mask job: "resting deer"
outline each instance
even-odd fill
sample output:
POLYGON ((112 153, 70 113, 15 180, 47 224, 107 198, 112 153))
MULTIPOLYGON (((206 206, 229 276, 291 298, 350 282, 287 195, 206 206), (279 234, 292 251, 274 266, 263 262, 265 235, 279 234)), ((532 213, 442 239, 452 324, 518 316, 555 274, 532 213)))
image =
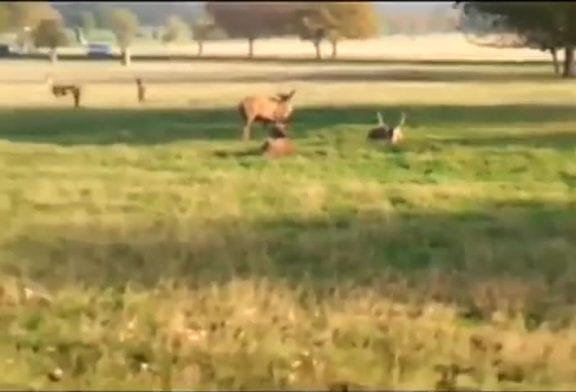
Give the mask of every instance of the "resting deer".
POLYGON ((294 154, 296 150, 293 141, 288 136, 287 128, 285 123, 275 122, 270 131, 270 135, 262 146, 261 148, 263 155, 269 158, 278 158, 294 154))
POLYGON ((280 93, 273 97, 263 96, 250 96, 243 99, 238 106, 238 108, 245 123, 243 130, 243 134, 242 138, 245 142, 251 138, 251 128, 254 122, 259 122, 265 125, 283 123, 287 123, 293 112, 291 101, 296 91, 294 90, 286 94, 280 93))
POLYGON ((137 87, 137 91, 138 101, 141 103, 145 101, 146 91, 146 85, 145 87, 141 78, 136 78, 135 80, 137 87))
POLYGON ((64 85, 62 84, 54 84, 52 77, 49 75, 47 75, 45 80, 50 89, 52 94, 56 97, 60 97, 65 96, 69 94, 72 94, 74 101, 74 105, 77 109, 79 107, 82 93, 82 86, 75 84, 64 85))
POLYGON ((395 145, 403 139, 402 127, 405 123, 406 117, 405 113, 401 113, 401 117, 399 122, 394 128, 385 123, 380 112, 377 112, 378 126, 370 131, 368 135, 368 140, 379 141, 384 141, 388 142, 393 145, 395 145))

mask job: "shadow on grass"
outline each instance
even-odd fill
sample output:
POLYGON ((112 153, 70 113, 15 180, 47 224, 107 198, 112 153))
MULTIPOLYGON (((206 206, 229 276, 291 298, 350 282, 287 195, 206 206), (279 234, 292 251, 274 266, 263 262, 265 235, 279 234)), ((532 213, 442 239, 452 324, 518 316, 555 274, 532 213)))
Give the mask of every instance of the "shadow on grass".
POLYGON ((412 298, 458 301, 470 294, 471 288, 486 281, 505 281, 539 282, 546 287, 546 295, 561 295, 564 301, 574 301, 573 285, 576 280, 576 268, 573 263, 576 246, 571 237, 576 229, 576 205, 513 201, 497 203, 480 202, 478 211, 458 214, 401 212, 403 200, 394 199, 397 212, 384 215, 369 211, 348 211, 321 219, 229 220, 184 221, 173 217, 116 226, 59 224, 29 227, 4 246, 2 269, 5 273, 25 276, 54 288, 67 284, 81 284, 93 287, 124 287, 127 283, 152 287, 163 281, 176 281, 192 285, 246 278, 266 278, 315 289, 326 287, 368 287, 385 291, 403 287, 396 295, 412 298))
MULTIPOLYGON (((473 146, 525 144, 563 148, 573 148, 576 143, 576 134, 567 132, 510 134, 509 127, 528 126, 532 132, 535 125, 550 122, 576 121, 576 111, 573 105, 551 105, 518 104, 514 105, 485 105, 469 106, 447 105, 422 105, 340 106, 303 107, 296 110, 290 132, 297 138, 304 138, 322 133, 330 133, 333 126, 341 129, 348 124, 358 133, 358 127, 366 127, 366 133, 375 123, 375 111, 381 111, 388 122, 394 123, 402 110, 408 114, 406 133, 415 138, 440 138, 447 142, 473 146)), ((124 144, 131 145, 154 145, 188 140, 227 141, 235 142, 240 140, 242 123, 235 107, 227 109, 96 109, 90 108, 70 109, 23 109, 1 110, 2 124, 0 128, 0 138, 12 142, 46 143, 64 146, 124 144)), ((254 140, 265 138, 266 132, 262 127, 254 126, 254 140)))
POLYGON ((566 132, 542 132, 540 133, 533 133, 521 135, 494 135, 477 137, 461 138, 446 138, 447 142, 470 147, 493 147, 520 146, 542 148, 548 148, 572 150, 576 148, 576 133, 566 132))
MULTIPOLYGON (((566 83, 566 80, 561 79, 553 73, 540 70, 512 69, 508 71, 502 71, 470 70, 453 67, 453 69, 403 69, 361 70, 323 70, 308 72, 296 69, 292 72, 273 70, 265 70, 252 74, 236 74, 231 72, 207 73, 196 73, 177 71, 168 73, 162 70, 138 71, 139 76, 151 87, 155 85, 190 83, 198 84, 213 83, 269 83, 308 82, 328 82, 332 83, 345 82, 496 82, 501 83, 524 82, 551 82, 566 83)), ((77 80, 87 84, 134 84, 133 76, 122 74, 106 75, 105 79, 81 77, 77 80)), ((38 79, 6 80, 13 84, 38 84, 38 79)))

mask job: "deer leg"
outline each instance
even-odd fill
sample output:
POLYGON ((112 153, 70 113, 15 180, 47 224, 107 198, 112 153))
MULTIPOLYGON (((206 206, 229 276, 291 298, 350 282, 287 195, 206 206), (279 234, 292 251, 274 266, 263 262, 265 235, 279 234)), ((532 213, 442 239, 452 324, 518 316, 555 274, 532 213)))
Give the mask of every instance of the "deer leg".
POLYGON ((73 95, 74 101, 74 105, 77 109, 79 107, 80 101, 80 92, 78 91, 74 91, 73 95))
POLYGON ((251 128, 252 125, 254 120, 252 119, 248 119, 243 129, 243 133, 242 138, 243 141, 247 141, 250 140, 251 128))

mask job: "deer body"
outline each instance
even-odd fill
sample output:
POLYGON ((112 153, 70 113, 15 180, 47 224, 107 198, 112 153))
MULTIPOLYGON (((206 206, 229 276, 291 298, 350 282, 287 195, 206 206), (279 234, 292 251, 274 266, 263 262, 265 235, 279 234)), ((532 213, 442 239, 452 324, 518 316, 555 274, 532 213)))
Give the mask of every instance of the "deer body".
POLYGON ((243 130, 243 140, 246 141, 250 139, 251 135, 251 127, 256 121, 265 125, 273 123, 287 123, 293 112, 293 108, 291 104, 291 100, 296 90, 292 90, 289 94, 279 94, 273 97, 263 96, 250 96, 243 99, 238 106, 240 113, 245 123, 243 130))
POLYGON ((51 92, 54 97, 62 97, 68 95, 72 95, 74 100, 74 105, 77 109, 79 107, 82 93, 82 86, 75 84, 70 84, 66 85, 62 84, 54 84, 54 83, 51 77, 47 77, 46 82, 49 87, 51 92))
POLYGON ((286 126, 284 123, 274 123, 274 124, 270 132, 270 137, 267 138, 261 149, 264 156, 271 158, 278 158, 294 154, 296 150, 294 143, 288 136, 286 126))
POLYGON ((390 126, 384 122, 380 113, 378 111, 377 115, 378 121, 378 125, 369 132, 367 136, 368 140, 377 141, 384 141, 394 145, 398 144, 404 137, 402 130, 406 117, 405 113, 401 113, 401 118, 397 125, 393 127, 390 126))

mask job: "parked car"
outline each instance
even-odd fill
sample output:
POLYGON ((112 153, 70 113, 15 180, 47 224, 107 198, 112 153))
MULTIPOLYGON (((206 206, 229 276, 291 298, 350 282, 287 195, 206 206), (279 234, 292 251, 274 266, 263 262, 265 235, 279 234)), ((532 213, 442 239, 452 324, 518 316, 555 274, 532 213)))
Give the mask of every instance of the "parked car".
POLYGON ((107 44, 96 43, 92 43, 88 45, 87 56, 92 58, 111 57, 112 55, 112 50, 111 46, 107 44))

